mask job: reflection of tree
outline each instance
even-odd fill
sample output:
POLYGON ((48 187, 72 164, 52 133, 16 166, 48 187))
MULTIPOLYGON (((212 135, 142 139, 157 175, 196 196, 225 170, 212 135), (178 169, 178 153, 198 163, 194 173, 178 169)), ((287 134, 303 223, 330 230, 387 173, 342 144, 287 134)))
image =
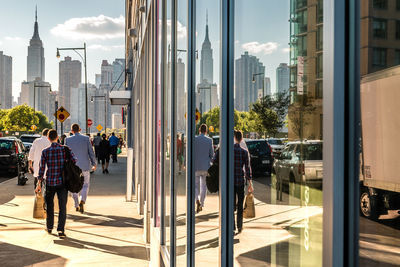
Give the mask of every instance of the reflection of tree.
POLYGON ((300 97, 300 101, 291 105, 289 108, 288 119, 289 117, 289 126, 292 130, 295 135, 298 139, 304 139, 303 133, 305 128, 310 124, 310 123, 308 119, 310 114, 311 116, 316 109, 316 107, 307 103, 306 101, 306 97, 300 97))

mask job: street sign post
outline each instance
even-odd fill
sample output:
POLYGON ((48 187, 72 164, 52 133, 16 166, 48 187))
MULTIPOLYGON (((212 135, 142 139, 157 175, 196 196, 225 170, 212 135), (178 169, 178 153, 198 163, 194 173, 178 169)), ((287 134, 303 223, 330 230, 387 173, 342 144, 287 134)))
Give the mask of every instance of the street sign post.
POLYGON ((54 115, 56 116, 57 120, 61 122, 62 124, 70 115, 70 113, 65 109, 61 106, 56 112, 54 115))

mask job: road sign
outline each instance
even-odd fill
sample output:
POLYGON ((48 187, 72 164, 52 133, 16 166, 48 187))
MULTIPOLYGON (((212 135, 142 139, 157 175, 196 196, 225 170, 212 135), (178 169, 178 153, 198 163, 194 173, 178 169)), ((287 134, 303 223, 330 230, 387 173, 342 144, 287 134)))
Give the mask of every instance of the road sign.
POLYGON ((195 120, 196 125, 199 121, 201 117, 201 116, 200 112, 196 109, 195 120))
POLYGON ((101 124, 100 124, 95 128, 99 131, 101 131, 103 128, 101 124))
POLYGON ((212 126, 210 126, 209 129, 210 132, 214 132, 214 127, 212 126))
POLYGON ((34 131, 38 128, 37 127, 36 125, 32 125, 31 128, 32 131, 34 131))
POLYGON ((89 128, 90 127, 91 127, 93 123, 94 122, 90 119, 88 119, 87 123, 89 128))
POLYGON ((61 106, 56 112, 54 115, 55 115, 59 122, 60 121, 62 124, 70 115, 70 113, 65 109, 61 106))

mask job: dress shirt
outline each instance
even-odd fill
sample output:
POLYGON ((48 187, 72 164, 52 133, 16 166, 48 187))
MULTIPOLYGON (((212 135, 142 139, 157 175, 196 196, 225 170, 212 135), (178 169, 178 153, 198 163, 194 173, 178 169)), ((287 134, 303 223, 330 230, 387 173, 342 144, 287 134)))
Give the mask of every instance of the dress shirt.
POLYGON ((33 161, 33 163, 34 177, 38 177, 39 171, 39 165, 41 160, 42 152, 45 148, 48 148, 51 144, 51 143, 46 136, 42 136, 42 137, 35 139, 30 149, 28 159, 32 161, 33 161))

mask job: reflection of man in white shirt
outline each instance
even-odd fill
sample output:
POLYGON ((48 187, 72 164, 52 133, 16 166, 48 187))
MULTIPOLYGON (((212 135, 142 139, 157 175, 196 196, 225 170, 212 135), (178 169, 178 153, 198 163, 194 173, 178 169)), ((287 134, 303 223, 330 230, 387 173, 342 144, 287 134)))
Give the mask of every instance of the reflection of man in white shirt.
POLYGON ((49 129, 45 128, 42 132, 42 137, 40 138, 35 139, 31 147, 28 158, 29 162, 29 168, 35 179, 34 186, 36 188, 37 179, 39 172, 39 166, 41 159, 42 152, 43 150, 51 145, 50 141, 49 141, 47 136, 49 129))

